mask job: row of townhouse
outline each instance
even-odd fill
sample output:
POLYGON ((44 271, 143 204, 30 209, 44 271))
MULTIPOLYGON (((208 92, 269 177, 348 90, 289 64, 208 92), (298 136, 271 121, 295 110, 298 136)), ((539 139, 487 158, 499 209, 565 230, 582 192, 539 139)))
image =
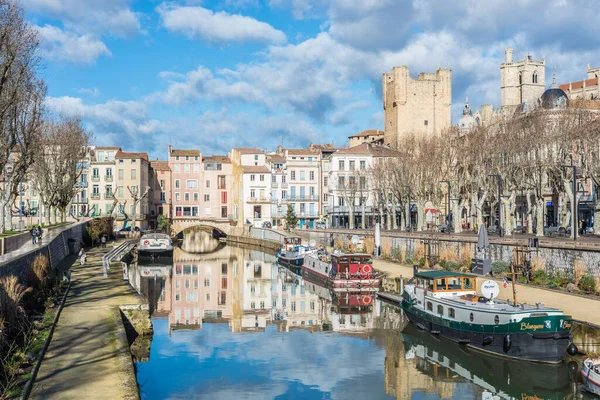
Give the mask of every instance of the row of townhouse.
MULTIPOLYGON (((349 217, 347 189, 354 176, 359 180, 362 189, 371 187, 371 180, 368 174, 376 160, 396 156, 389 148, 371 143, 363 143, 349 148, 337 149, 332 145, 312 145, 304 149, 286 149, 280 146, 272 153, 253 148, 234 148, 226 155, 204 156, 200 150, 174 149, 169 145, 166 161, 150 160, 146 152, 125 152, 119 147, 90 147, 87 157, 80 164, 81 174, 69 212, 70 218, 113 216, 117 218, 117 229, 127 226, 135 213, 136 225, 142 229, 156 229, 159 215, 172 219, 228 220, 243 225, 261 226, 270 224, 274 228, 283 227, 288 205, 295 211, 299 228, 314 228, 326 224, 330 226, 347 226, 349 217), (148 194, 134 206, 135 197, 141 197, 148 189, 148 194)), ((31 186, 24 185, 23 194, 17 200, 20 208, 39 209, 37 215, 41 218, 46 212, 31 186)), ((359 210, 361 201, 366 201, 370 222, 374 219, 378 200, 376 194, 372 193, 365 197, 352 199, 359 210)))

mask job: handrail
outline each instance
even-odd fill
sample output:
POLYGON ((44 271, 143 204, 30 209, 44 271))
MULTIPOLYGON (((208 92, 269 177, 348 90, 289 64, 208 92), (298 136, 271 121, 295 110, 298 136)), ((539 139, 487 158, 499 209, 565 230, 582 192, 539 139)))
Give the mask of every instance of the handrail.
POLYGON ((110 265, 111 261, 115 259, 121 255, 125 251, 129 250, 134 240, 128 240, 111 249, 108 253, 105 253, 102 259, 103 271, 104 277, 108 277, 107 273, 110 269, 110 265))

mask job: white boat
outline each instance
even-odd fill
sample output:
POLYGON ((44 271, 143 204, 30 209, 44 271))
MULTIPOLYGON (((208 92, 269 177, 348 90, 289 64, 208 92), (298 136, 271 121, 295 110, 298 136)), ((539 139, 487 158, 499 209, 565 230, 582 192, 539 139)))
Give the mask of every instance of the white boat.
POLYGON ((173 246, 172 241, 169 235, 161 233, 149 233, 142 236, 138 244, 138 265, 143 266, 144 265, 149 266, 166 265, 171 266, 173 263, 173 246))
POLYGON ((584 361, 581 372, 582 378, 587 390, 595 394, 600 396, 600 359, 593 360, 588 358, 584 361))

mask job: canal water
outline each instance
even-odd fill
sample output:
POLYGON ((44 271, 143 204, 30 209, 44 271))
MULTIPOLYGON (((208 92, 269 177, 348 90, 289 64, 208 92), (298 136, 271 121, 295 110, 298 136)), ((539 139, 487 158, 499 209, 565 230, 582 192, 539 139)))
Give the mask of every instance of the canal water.
POLYGON ((559 399, 592 398, 579 391, 580 379, 575 360, 554 367, 525 363, 487 356, 420 331, 407 323, 400 309, 377 300, 374 292, 334 292, 303 279, 276 265, 274 255, 247 248, 224 246, 212 238, 187 235, 174 253, 172 265, 137 265, 130 274, 130 282, 149 300, 154 334, 148 354, 136 356, 137 378, 142 399, 487 399, 559 399))

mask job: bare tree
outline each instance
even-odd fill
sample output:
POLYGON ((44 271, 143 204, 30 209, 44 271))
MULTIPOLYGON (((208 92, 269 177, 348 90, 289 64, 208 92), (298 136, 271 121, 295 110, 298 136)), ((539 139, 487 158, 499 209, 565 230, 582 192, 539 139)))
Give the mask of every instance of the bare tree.
POLYGON ((19 186, 32 162, 31 151, 36 142, 33 137, 38 133, 38 125, 42 112, 42 101, 45 96, 45 87, 42 81, 37 78, 37 69, 40 63, 40 58, 38 54, 39 41, 37 33, 25 19, 23 10, 19 7, 18 2, 7 0, 0 0, 0 174, 3 178, 2 193, 2 233, 12 222, 12 206, 19 186))
POLYGON ((33 176, 42 201, 47 211, 46 218, 49 225, 52 209, 60 211, 62 222, 66 216, 66 211, 78 189, 77 184, 85 168, 84 162, 92 136, 83 128, 80 120, 76 118, 62 118, 57 121, 49 121, 44 124, 42 142, 33 167, 33 176))
POLYGON ((143 194, 140 195, 139 190, 137 186, 133 187, 127 186, 128 189, 133 200, 132 226, 132 230, 134 230, 135 229, 137 213, 136 212, 137 205, 147 196, 150 190, 150 186, 147 186, 143 194))

